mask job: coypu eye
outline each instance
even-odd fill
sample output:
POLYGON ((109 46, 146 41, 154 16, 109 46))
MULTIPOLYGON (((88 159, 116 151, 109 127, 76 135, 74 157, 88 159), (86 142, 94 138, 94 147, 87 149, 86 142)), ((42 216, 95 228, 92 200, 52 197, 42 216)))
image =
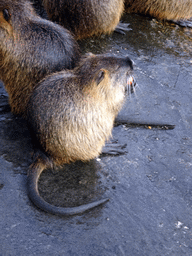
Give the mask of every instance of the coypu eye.
POLYGON ((96 80, 98 86, 100 82, 104 79, 105 75, 105 71, 104 70, 100 70, 98 74, 96 80))
POLYGON ((3 9, 3 15, 4 19, 8 22, 10 18, 10 15, 8 10, 7 9, 3 9))

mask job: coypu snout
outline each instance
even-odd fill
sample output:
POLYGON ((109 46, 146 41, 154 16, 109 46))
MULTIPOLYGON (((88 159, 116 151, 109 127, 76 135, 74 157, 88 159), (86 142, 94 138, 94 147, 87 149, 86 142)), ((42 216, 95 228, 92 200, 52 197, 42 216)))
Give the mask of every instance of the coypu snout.
POLYGON ((132 76, 128 76, 127 79, 127 85, 125 89, 128 93, 128 94, 136 92, 135 91, 136 83, 135 78, 131 75, 132 76))
POLYGON ((133 67, 134 63, 128 56, 126 57, 125 58, 125 62, 126 64, 124 65, 128 66, 127 77, 125 91, 126 92, 127 92, 129 96, 130 93, 134 93, 135 91, 136 81, 132 74, 133 70, 133 67))

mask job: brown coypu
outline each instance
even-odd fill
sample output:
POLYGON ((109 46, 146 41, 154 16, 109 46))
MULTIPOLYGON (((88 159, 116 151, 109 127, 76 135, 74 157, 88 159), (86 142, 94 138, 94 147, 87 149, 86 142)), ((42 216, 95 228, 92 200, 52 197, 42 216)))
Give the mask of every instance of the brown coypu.
POLYGON ((106 140, 110 137, 116 115, 120 109, 124 100, 128 82, 131 89, 135 86, 132 76, 132 61, 127 57, 122 57, 99 55, 92 55, 82 58, 80 63, 74 70, 62 71, 49 75, 40 82, 34 91, 28 104, 28 121, 34 135, 44 153, 40 152, 30 167, 28 174, 28 182, 29 196, 36 206, 52 214, 67 215, 71 215, 81 213, 107 201, 109 199, 103 199, 99 201, 77 207, 67 208, 58 207, 51 205, 43 200, 40 196, 38 190, 38 180, 42 172, 47 168, 51 168, 55 165, 58 166, 79 160, 83 161, 87 161, 98 156, 101 152, 106 140))
POLYGON ((1 0, 0 3, 0 77, 3 81, 6 89, 9 95, 9 103, 13 113, 18 114, 25 115, 26 106, 32 92, 38 81, 39 81, 47 75, 53 72, 72 68, 77 64, 80 57, 78 45, 69 31, 58 25, 50 21, 43 19, 36 14, 31 4, 26 0, 1 0))
POLYGON ((128 31, 127 24, 119 23, 121 17, 123 12, 149 15, 161 20, 170 20, 182 26, 192 27, 192 20, 188 20, 192 17, 192 1, 190 0, 151 0, 101 0, 103 1, 91 0, 82 1, 78 0, 35 0, 43 3, 43 5, 48 15, 49 19, 62 25, 73 32, 73 33, 77 39, 81 39, 95 35, 108 34, 115 30, 120 31, 128 31))
POLYGON ((83 1, 75 0, 42 0, 45 9, 48 15, 49 19, 58 23, 62 25, 74 33, 76 39, 81 39, 95 35, 97 36, 103 34, 109 34, 116 29, 117 31, 130 30, 127 28, 127 24, 119 24, 120 19, 124 9, 124 0, 102 0, 104 1, 90 0, 83 1))
POLYGON ((187 21, 188 19, 192 18, 192 1, 190 0, 138 0, 125 0, 125 11, 129 13, 135 13, 149 15, 156 18, 161 20, 165 20, 178 21, 184 19, 187 21))
POLYGON ((33 6, 37 13, 38 14, 43 18, 48 19, 47 13, 46 12, 43 6, 42 1, 43 0, 30 0, 33 5, 33 6))

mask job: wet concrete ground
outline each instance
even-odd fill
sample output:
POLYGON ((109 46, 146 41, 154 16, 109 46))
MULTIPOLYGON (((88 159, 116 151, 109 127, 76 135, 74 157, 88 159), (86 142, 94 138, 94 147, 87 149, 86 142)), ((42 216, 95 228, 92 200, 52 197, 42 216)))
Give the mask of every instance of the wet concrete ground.
POLYGON ((115 157, 101 157, 86 164, 80 162, 67 166, 62 170, 55 172, 48 171, 43 173, 39 185, 42 196, 51 203, 64 206, 72 206, 96 200, 100 198, 109 197, 110 201, 103 206, 81 215, 67 218, 50 215, 36 208, 28 198, 26 188, 26 175, 33 151, 31 140, 25 121, 13 115, 4 107, 7 103, 7 96, 1 83, 0 88, 0 199, 0 255, 4 256, 21 255, 110 256, 162 256, 171 255, 175 256, 192 255, 192 30, 181 28, 136 15, 130 15, 123 18, 124 22, 130 23, 131 31, 127 32, 125 36, 114 33, 110 36, 104 36, 99 39, 91 39, 81 42, 81 47, 83 52, 91 51, 95 53, 110 52, 122 55, 129 55, 135 63, 135 76, 139 87, 135 95, 128 98, 119 116, 132 122, 159 123, 176 124, 175 130, 164 130, 148 127, 119 126, 114 128, 113 137, 121 143, 127 143, 126 154, 115 157))

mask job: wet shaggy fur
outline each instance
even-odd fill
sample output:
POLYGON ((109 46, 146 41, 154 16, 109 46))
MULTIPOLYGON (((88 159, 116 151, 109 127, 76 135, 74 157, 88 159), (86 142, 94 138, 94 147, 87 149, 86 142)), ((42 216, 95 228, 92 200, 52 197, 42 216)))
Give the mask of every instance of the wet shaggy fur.
POLYGON ((132 68, 132 64, 129 58, 113 57, 106 57, 100 55, 88 57, 82 59, 79 66, 72 71, 64 71, 58 72, 47 77, 37 86, 29 102, 28 109, 28 120, 35 134, 43 149, 51 158, 57 164, 63 164, 78 160, 86 161, 94 158, 100 154, 106 140, 110 137, 113 126, 114 120, 122 105, 125 96, 127 72, 131 75, 132 68))
POLYGON ((31 4, 26 0, 1 0, 0 3, 0 77, 3 81, 6 89, 9 95, 9 102, 13 113, 25 116, 26 108, 29 99, 33 90, 38 82, 47 75, 56 71, 73 68, 80 58, 79 50, 76 42, 70 32, 58 25, 50 21, 40 18, 35 12, 31 4))
POLYGON ((74 34, 77 39, 81 39, 95 35, 108 34, 114 31, 119 22, 123 12, 143 14, 151 16, 161 20, 171 20, 175 21, 184 19, 186 20, 192 18, 192 0, 122 0, 100 0, 102 1, 94 0, 41 0, 47 13, 49 18, 50 19, 62 25, 74 33, 74 34))
POLYGON ((49 17, 53 21, 55 21, 62 25, 74 33, 75 37, 78 39, 86 38, 86 37, 94 35, 108 34, 112 32, 118 24, 120 19, 123 12, 124 7, 123 0, 104 0, 100 1, 96 0, 86 0, 82 1, 76 0, 43 0, 43 3, 49 17))
POLYGON ((28 173, 28 192, 29 196, 36 206, 49 213, 61 215, 71 215, 81 213, 104 203, 109 199, 104 199, 88 204, 70 208, 57 207, 48 203, 39 195, 38 188, 38 181, 41 174, 46 168, 50 168, 79 160, 86 161, 97 157, 101 152, 106 140, 111 136, 114 120, 123 103, 127 86, 127 79, 131 74, 133 69, 131 60, 127 57, 108 57, 101 55, 96 56, 83 57, 80 63, 74 70, 66 71, 61 71, 48 76, 39 83, 33 93, 27 107, 28 113, 28 121, 33 134, 38 142, 42 151, 38 155, 30 167, 28 173))
POLYGON ((125 0, 125 11, 131 13, 137 13, 142 14, 149 15, 158 19, 163 20, 171 20, 190 19, 192 16, 192 1, 190 0, 125 0))

